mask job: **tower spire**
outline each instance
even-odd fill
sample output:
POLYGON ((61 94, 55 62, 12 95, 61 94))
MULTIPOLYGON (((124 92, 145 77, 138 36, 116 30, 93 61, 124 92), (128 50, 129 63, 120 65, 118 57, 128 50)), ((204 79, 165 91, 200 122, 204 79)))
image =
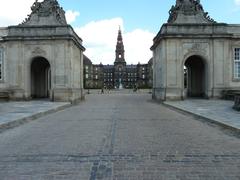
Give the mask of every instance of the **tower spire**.
POLYGON ((125 60, 124 53, 125 53, 123 41, 121 27, 119 26, 117 41, 116 49, 115 54, 116 54, 115 63, 118 62, 125 62, 125 60))

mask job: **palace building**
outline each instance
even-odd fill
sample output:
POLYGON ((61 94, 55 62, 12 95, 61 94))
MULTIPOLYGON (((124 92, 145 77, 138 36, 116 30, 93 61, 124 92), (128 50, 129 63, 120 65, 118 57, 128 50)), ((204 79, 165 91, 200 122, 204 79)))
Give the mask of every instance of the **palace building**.
POLYGON ((125 53, 122 34, 121 30, 119 28, 115 53, 115 60, 113 65, 93 64, 88 57, 84 56, 84 86, 86 89, 95 88, 97 89, 102 88, 112 89, 133 88, 152 88, 152 59, 146 64, 140 64, 140 63, 133 65, 128 65, 125 60, 125 53))
POLYGON ((4 94, 13 100, 28 100, 36 98, 48 98, 53 101, 68 101, 73 102, 83 98, 83 52, 85 49, 82 45, 82 39, 76 34, 71 26, 67 24, 64 10, 59 5, 57 0, 45 0, 42 2, 35 1, 31 8, 32 12, 22 23, 16 26, 11 26, 3 28, 0 28, 0 93, 4 94))
POLYGON ((154 73, 153 78, 153 98, 164 101, 167 100, 182 100, 189 97, 208 98, 217 98, 221 97, 222 92, 228 90, 240 90, 240 24, 232 25, 234 24, 217 23, 205 12, 200 0, 176 0, 176 4, 170 9, 168 22, 163 24, 158 34, 154 39, 154 43, 151 49, 153 52, 153 69, 154 73))

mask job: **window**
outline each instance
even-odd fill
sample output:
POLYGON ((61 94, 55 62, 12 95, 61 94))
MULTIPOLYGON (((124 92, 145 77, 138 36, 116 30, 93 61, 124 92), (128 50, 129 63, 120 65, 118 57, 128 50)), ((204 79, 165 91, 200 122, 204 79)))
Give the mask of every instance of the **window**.
POLYGON ((4 49, 0 48, 0 80, 4 79, 3 78, 3 50, 4 49))
POLYGON ((234 61, 234 78, 239 79, 240 79, 240 48, 235 48, 234 61))
POLYGON ((85 74, 85 78, 88 79, 89 77, 89 75, 87 74, 85 74))
POLYGON ((145 79, 145 75, 143 73, 142 78, 145 79))

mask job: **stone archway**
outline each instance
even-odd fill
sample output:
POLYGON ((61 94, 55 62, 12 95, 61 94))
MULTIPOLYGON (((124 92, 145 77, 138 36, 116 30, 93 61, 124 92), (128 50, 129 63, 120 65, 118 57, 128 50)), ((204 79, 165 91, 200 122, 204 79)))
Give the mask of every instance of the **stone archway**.
POLYGON ((193 97, 202 98, 206 97, 206 79, 207 81, 206 72, 206 65, 204 60, 201 56, 193 55, 194 56, 190 56, 185 62, 184 67, 184 83, 185 93, 185 97, 193 97))
POLYGON ((50 97, 51 81, 51 71, 50 64, 45 58, 41 57, 37 57, 33 59, 31 65, 31 97, 34 98, 48 98, 50 97))

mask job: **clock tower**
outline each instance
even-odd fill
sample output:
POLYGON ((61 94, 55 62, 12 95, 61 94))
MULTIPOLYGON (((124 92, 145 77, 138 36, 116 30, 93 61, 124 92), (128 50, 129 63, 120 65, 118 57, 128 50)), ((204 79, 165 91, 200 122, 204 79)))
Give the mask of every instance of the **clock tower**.
POLYGON ((115 74, 114 72, 115 78, 115 83, 114 81, 115 87, 116 87, 120 89, 125 87, 126 75, 126 63, 124 54, 125 52, 123 42, 122 33, 120 28, 119 28, 117 40, 116 50, 115 51, 115 55, 116 55, 114 64, 115 74))
POLYGON ((125 52, 123 42, 122 33, 120 28, 119 28, 117 40, 117 43, 115 52, 116 56, 114 64, 116 65, 117 64, 121 64, 126 65, 126 63, 124 55, 125 52))

